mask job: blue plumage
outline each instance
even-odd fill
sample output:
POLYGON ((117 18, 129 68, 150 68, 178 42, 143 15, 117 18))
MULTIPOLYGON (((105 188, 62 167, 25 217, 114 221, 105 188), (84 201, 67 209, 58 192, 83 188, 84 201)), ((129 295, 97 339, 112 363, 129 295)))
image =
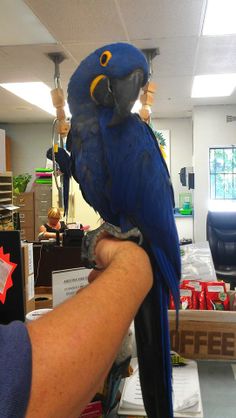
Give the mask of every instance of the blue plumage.
POLYGON ((135 326, 141 384, 145 407, 148 417, 169 418, 173 417, 172 404, 170 355, 168 321, 168 308, 169 290, 173 294, 177 307, 179 300, 180 259, 178 239, 173 214, 173 193, 167 169, 152 131, 138 116, 129 113, 138 95, 140 87, 147 83, 148 69, 145 57, 138 49, 128 44, 119 43, 105 46, 97 50, 83 61, 71 78, 68 89, 68 101, 72 115, 71 128, 71 160, 72 174, 78 182, 86 200, 101 216, 106 221, 121 227, 122 231, 126 231, 137 225, 144 237, 144 245, 150 256, 155 278, 153 287, 140 308, 135 320, 135 326))

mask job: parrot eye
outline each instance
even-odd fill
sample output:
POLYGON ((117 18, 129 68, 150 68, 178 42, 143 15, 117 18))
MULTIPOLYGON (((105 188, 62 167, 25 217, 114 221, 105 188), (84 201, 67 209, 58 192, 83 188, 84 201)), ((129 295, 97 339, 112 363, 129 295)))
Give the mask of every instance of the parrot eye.
POLYGON ((105 67, 105 65, 106 67, 108 63, 112 56, 111 52, 109 51, 104 51, 100 57, 100 64, 105 67))

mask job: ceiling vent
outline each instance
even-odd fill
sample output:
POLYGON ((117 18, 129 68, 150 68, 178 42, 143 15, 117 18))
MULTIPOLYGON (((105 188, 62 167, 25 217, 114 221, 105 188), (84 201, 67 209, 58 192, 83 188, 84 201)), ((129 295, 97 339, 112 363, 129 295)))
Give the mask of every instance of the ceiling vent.
POLYGON ((229 123, 227 122, 232 122, 236 121, 236 116, 228 115, 226 115, 226 122, 229 123))

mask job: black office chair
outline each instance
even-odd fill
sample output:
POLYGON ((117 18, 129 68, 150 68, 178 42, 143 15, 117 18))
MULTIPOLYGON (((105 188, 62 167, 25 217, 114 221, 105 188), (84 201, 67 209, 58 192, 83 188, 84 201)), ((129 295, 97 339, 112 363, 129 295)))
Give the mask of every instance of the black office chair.
POLYGON ((222 279, 226 282, 230 283, 230 288, 233 289, 236 287, 236 212, 208 212, 207 219, 207 238, 211 250, 212 256, 217 278, 222 279))

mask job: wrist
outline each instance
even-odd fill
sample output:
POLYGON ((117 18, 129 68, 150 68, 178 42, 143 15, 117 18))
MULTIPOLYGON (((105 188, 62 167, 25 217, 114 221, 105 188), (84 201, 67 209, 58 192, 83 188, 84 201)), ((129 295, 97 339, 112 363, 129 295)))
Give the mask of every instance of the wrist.
POLYGON ((150 260, 146 252, 140 247, 136 244, 132 242, 128 241, 119 241, 116 250, 113 255, 109 264, 109 270, 112 269, 120 270, 120 275, 122 279, 129 280, 133 281, 137 286, 142 287, 144 291, 148 292, 152 286, 153 282, 153 275, 150 260))

